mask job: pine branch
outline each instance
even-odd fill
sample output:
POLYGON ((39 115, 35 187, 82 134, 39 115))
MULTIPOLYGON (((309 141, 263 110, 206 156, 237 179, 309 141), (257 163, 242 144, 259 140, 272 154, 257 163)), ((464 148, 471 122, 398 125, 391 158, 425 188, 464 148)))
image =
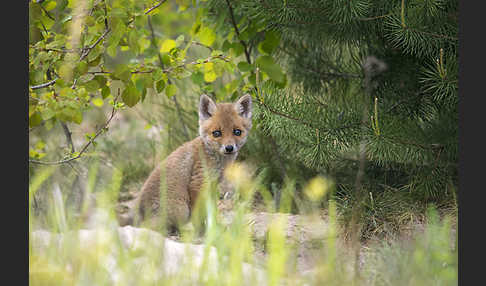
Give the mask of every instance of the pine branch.
MULTIPOLYGON (((305 69, 319 75, 321 75, 324 77, 330 77, 351 78, 363 78, 363 76, 359 74, 340 72, 329 72, 317 70, 309 65, 303 63, 305 62, 300 60, 301 61, 297 61, 298 64, 305 69)), ((278 49, 294 59, 299 59, 300 57, 292 53, 285 48, 286 47, 279 46, 278 49)), ((300 47, 300 49, 305 50, 305 47, 300 47)), ((335 67, 330 67, 333 68, 338 69, 335 67)))
POLYGON ((460 40, 456 37, 450 36, 434 33, 428 32, 418 29, 407 26, 408 27, 404 27, 404 30, 409 30, 413 31, 427 35, 431 36, 436 38, 445 39, 456 41, 460 40))

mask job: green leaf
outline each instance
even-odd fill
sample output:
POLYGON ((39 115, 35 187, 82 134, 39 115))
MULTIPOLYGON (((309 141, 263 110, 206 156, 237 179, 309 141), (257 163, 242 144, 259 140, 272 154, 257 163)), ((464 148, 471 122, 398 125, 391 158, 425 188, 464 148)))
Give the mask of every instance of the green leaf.
POLYGON ((147 88, 149 88, 153 86, 153 82, 151 77, 141 74, 143 75, 138 75, 138 76, 135 81, 135 86, 138 92, 141 96, 141 100, 143 101, 147 92, 147 88))
POLYGON ((171 64, 170 56, 167 54, 163 54, 162 57, 162 61, 163 65, 168 66, 171 64))
POLYGON ((201 72, 197 71, 197 72, 192 73, 191 78, 192 81, 197 85, 202 85, 204 82, 204 74, 201 72))
POLYGON ((42 121, 42 117, 40 113, 38 112, 34 112, 29 118, 29 127, 39 126, 42 121))
POLYGON ((71 80, 72 76, 72 72, 71 65, 68 63, 63 63, 58 70, 58 73, 61 79, 62 79, 66 82, 68 82, 71 80))
POLYGON ((256 34, 257 30, 255 25, 247 25, 245 29, 242 31, 240 31, 240 36, 239 38, 244 41, 248 41, 251 37, 252 39, 256 34))
POLYGON ((285 74, 284 75, 284 79, 280 82, 274 82, 276 83, 276 87, 282 89, 283 87, 284 89, 287 83, 287 78, 285 74))
POLYGON ((207 82, 212 82, 216 80, 217 78, 217 74, 213 71, 208 72, 204 73, 204 80, 207 82))
POLYGON ((85 137, 89 142, 95 135, 94 131, 93 133, 87 133, 86 132, 85 137))
POLYGON ((272 80, 276 82, 281 83, 285 81, 285 75, 282 71, 279 65, 275 63, 272 57, 268 56, 259 56, 256 61, 256 65, 262 69, 272 80))
POLYGON ((99 87, 101 87, 106 86, 107 82, 107 80, 105 76, 100 75, 96 75, 92 80, 96 81, 98 83, 99 87))
POLYGON ((36 150, 40 150, 44 149, 45 145, 45 143, 41 140, 39 141, 35 144, 35 148, 36 150))
POLYGON ((125 82, 129 81, 131 77, 131 73, 128 67, 125 65, 119 64, 121 65, 117 65, 114 72, 109 76, 112 78, 121 80, 125 82))
POLYGON ((78 124, 81 124, 83 116, 82 117, 82 113, 81 110, 77 109, 74 109, 72 112, 72 121, 78 124))
POLYGON ((156 82, 162 79, 163 78, 163 74, 164 74, 162 70, 160 69, 156 69, 156 70, 152 72, 152 79, 156 82))
POLYGON ((82 123, 82 113, 79 109, 71 107, 67 107, 63 109, 55 116, 60 120, 66 122, 74 122, 78 124, 82 123))
MULTIPOLYGON (((118 46, 118 45, 120 41, 123 37, 125 33, 127 27, 126 26, 120 18, 114 17, 111 20, 112 27, 112 31, 110 36, 108 39, 109 46, 118 46)), ((112 12, 113 13, 115 9, 113 9, 112 12)))
POLYGON ((102 107, 104 103, 104 101, 100 98, 96 98, 92 100, 92 102, 95 106, 100 107, 102 107))
POLYGON ((45 121, 44 126, 45 127, 47 131, 51 130, 54 126, 55 121, 56 123, 56 118, 54 117, 53 116, 52 120, 49 120, 45 121))
POLYGON ((265 40, 259 43, 257 48, 260 53, 265 54, 271 54, 279 44, 280 40, 280 36, 277 32, 273 31, 267 31, 265 34, 265 40))
POLYGON ((147 90, 148 89, 144 88, 141 94, 141 97, 140 101, 143 102, 145 98, 147 93, 147 90))
POLYGON ((130 81, 127 85, 122 93, 122 99, 125 104, 130 107, 132 107, 137 104, 140 99, 140 95, 137 90, 134 84, 130 81))
POLYGON ((109 87, 105 85, 105 86, 102 87, 101 94, 103 99, 104 99, 110 95, 111 93, 110 89, 109 87))
POLYGON ((238 69, 242 72, 247 72, 253 69, 252 65, 251 65, 245 61, 242 61, 237 64, 238 69))
POLYGON ((217 76, 217 75, 214 69, 214 63, 210 62, 206 63, 204 63, 204 80, 207 82, 212 82, 216 80, 217 76))
POLYGON ((227 94, 231 94, 236 91, 241 81, 241 78, 238 78, 225 85, 225 90, 227 94))
POLYGON ((156 82, 156 90, 159 94, 160 93, 164 90, 165 86, 165 82, 164 80, 160 80, 156 82))
POLYGON ((141 75, 138 75, 134 82, 135 82, 135 87, 136 87, 138 92, 141 93, 142 93, 147 86, 147 82, 145 76, 141 75))
POLYGON ((103 48, 99 46, 96 46, 92 51, 86 58, 89 66, 92 67, 94 67, 99 65, 102 59, 102 56, 103 48))
POLYGON ((174 84, 171 84, 167 85, 167 86, 165 90, 166 96, 170 98, 176 94, 178 90, 176 86, 174 84))
POLYGON ((180 35, 176 38, 175 42, 177 47, 178 47, 183 43, 185 38, 184 35, 180 35))
POLYGON ((69 98, 73 98, 74 94, 73 88, 72 90, 70 87, 63 87, 63 88, 59 90, 59 96, 69 98))
POLYGON ((164 41, 163 42, 161 46, 160 51, 162 53, 168 53, 169 51, 177 46, 176 41, 175 41, 171 39, 168 39, 164 41))
POLYGON ((240 55, 244 52, 244 48, 242 44, 240 43, 233 43, 232 45, 232 49, 235 57, 239 56, 240 55))
POLYGON ((256 86, 256 75, 257 74, 253 73, 248 77, 248 81, 249 81, 251 85, 256 86))
POLYGON ((150 40, 147 39, 143 37, 142 37, 138 39, 138 45, 140 48, 140 53, 144 52, 147 48, 149 48, 151 43, 150 40))
POLYGON ((118 45, 119 44, 112 44, 108 46, 106 50, 108 55, 113 58, 115 58, 117 53, 118 45))
POLYGON ((224 53, 220 50, 214 50, 211 52, 211 56, 215 57, 220 56, 224 55, 222 54, 224 53))
POLYGON ((29 152, 29 157, 36 159, 42 159, 46 154, 47 153, 39 152, 35 151, 37 150, 30 149, 29 152))
POLYGON ((207 46, 211 46, 214 42, 216 39, 216 35, 212 29, 208 27, 202 27, 200 30, 198 35, 201 42, 203 44, 207 46))
POLYGON ((193 36, 197 35, 199 33, 201 26, 201 24, 199 20, 197 20, 192 26, 190 31, 190 35, 193 36))
POLYGON ((57 4, 56 1, 50 1, 48 2, 46 3, 48 4, 45 4, 44 8, 46 11, 50 11, 54 9, 55 8, 57 4))
POLYGON ((49 43, 47 43, 45 47, 49 49, 56 48, 58 48, 64 45, 66 41, 66 39, 62 38, 61 39, 57 39, 49 43))
POLYGON ((67 16, 60 21, 61 24, 63 24, 71 20, 72 20, 72 15, 69 15, 67 16))
POLYGON ((139 37, 138 33, 136 29, 131 29, 128 34, 128 43, 130 47, 130 48, 135 54, 139 54, 140 50, 139 45, 139 37))
POLYGON ((223 42, 222 49, 225 53, 226 52, 231 48, 232 48, 232 44, 228 41, 226 40, 223 42))
POLYGON ((83 61, 79 63, 75 69, 75 76, 80 76, 84 74, 88 71, 89 66, 88 65, 85 61, 83 61))
POLYGON ((53 109, 49 108, 45 108, 47 109, 44 109, 41 115, 43 120, 47 120, 55 116, 56 114, 56 113, 53 109))
POLYGON ((94 80, 90 80, 90 81, 83 85, 89 93, 90 92, 95 92, 99 90, 100 88, 100 86, 98 82, 94 80))

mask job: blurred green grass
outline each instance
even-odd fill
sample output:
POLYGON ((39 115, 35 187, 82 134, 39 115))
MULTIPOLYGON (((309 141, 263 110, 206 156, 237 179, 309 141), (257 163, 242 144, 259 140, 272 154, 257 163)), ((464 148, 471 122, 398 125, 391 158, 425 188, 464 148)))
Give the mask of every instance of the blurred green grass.
MULTIPOLYGON (((353 246, 346 243, 344 229, 339 223, 341 214, 332 195, 327 193, 330 184, 321 178, 312 179, 307 187, 314 201, 325 200, 327 204, 327 236, 315 251, 317 259, 312 267, 305 271, 298 270, 295 243, 290 243, 286 228, 285 216, 272 221, 265 236, 263 257, 256 256, 256 246, 251 229, 251 222, 244 218, 251 210, 255 192, 262 190, 261 181, 249 175, 241 165, 229 170, 229 176, 236 185, 238 195, 231 224, 222 224, 215 196, 205 195, 200 202, 206 222, 202 238, 192 231, 184 232, 178 244, 167 240, 158 233, 146 229, 127 227, 119 229, 116 213, 116 206, 126 174, 131 169, 114 168, 109 177, 101 178, 101 165, 94 163, 89 166, 89 189, 97 194, 95 212, 89 230, 79 217, 91 212, 90 208, 80 207, 81 216, 73 217, 67 214, 71 210, 63 192, 68 186, 58 182, 48 184, 60 167, 41 168, 31 179, 29 190, 31 200, 45 185, 54 187, 46 189, 52 198, 49 208, 44 217, 34 214, 33 206, 29 204, 29 285, 248 285, 457 285, 457 249, 452 225, 453 217, 440 215, 434 207, 427 208, 423 230, 415 232, 410 240, 391 239, 358 246, 361 254, 358 262, 353 254, 353 246), (360 263, 357 273, 354 267, 355 263, 360 263), (174 251, 180 247, 185 250, 178 253, 174 251), (132 239, 127 239, 127 233, 132 233, 132 239)), ((321 206, 309 204, 308 214, 318 212, 321 206)), ((215 194, 214 184, 208 184, 203 192, 215 194)), ((271 200, 266 206, 270 211, 273 207, 271 200)))

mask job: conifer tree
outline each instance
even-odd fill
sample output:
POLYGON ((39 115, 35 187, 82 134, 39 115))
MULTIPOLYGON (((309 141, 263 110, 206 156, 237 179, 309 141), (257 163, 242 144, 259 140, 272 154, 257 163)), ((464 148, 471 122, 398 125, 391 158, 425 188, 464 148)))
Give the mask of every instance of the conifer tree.
MULTIPOLYGON (((359 167, 359 149, 364 150, 366 166, 364 180, 367 189, 373 191, 385 188, 412 193, 422 200, 438 200, 450 196, 457 185, 458 79, 458 0, 403 0, 399 1, 371 0, 283 0, 209 0, 205 4, 219 31, 229 38, 238 38, 249 65, 262 68, 263 74, 257 103, 258 111, 255 118, 265 134, 275 140, 280 156, 290 161, 295 161, 316 172, 334 175, 340 187, 352 187, 359 167), (371 59, 384 70, 373 74, 367 73, 364 63, 371 59), (282 68, 283 72, 265 65, 268 55, 282 68)), ((226 46, 237 49, 234 43, 226 46)))

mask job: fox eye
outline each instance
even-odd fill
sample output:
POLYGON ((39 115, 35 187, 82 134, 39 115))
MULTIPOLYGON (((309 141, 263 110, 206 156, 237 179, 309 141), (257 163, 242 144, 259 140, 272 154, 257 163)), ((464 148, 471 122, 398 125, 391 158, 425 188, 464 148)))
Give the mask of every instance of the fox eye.
POLYGON ((234 129, 233 132, 234 135, 239 136, 241 135, 242 131, 239 129, 234 129))
POLYGON ((221 131, 217 130, 215 131, 212 132, 212 133, 214 137, 220 137, 222 135, 221 131))

